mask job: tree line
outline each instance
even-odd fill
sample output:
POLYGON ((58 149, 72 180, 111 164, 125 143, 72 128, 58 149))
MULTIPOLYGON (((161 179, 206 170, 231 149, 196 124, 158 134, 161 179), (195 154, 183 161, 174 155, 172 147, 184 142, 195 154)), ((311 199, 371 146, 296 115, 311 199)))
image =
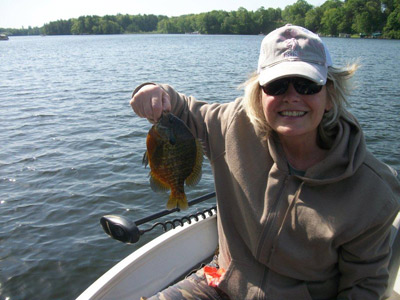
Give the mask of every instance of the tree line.
POLYGON ((279 8, 267 8, 262 7, 255 11, 249 11, 242 7, 235 11, 228 12, 220 10, 197 14, 184 15, 177 17, 169 17, 161 15, 131 15, 125 14, 98 16, 84 16, 67 20, 61 20, 50 22, 39 28, 17 29, 0 29, 0 31, 7 31, 15 35, 37 34, 52 35, 91 34, 153 33, 191 33, 196 32, 204 34, 266 34, 276 28, 288 23, 299 25, 325 36, 337 36, 341 34, 354 35, 381 36, 387 38, 400 39, 400 0, 327 0, 323 5, 314 7, 305 0, 298 0, 295 4, 286 6, 283 10, 279 8))

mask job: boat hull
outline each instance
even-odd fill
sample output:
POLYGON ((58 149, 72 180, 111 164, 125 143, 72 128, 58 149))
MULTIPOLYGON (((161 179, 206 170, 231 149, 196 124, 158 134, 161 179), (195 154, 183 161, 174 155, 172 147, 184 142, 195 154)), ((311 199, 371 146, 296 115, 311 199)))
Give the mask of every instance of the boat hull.
POLYGON ((216 220, 215 214, 214 216, 184 225, 183 227, 178 227, 165 233, 142 247, 124 259, 112 268, 96 281, 85 291, 76 300, 108 300, 140 299, 140 297, 149 297, 168 286, 177 279, 185 275, 196 266, 200 263, 211 257, 217 248, 218 238, 216 220))

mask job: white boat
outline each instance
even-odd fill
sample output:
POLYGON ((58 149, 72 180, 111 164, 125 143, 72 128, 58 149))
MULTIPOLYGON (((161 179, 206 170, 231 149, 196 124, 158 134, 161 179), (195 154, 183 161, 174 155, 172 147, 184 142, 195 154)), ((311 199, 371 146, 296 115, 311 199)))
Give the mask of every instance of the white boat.
POLYGON ((149 297, 168 286, 179 278, 187 274, 202 263, 211 261, 213 255, 217 247, 218 241, 218 237, 216 227, 216 215, 193 222, 168 231, 137 250, 117 264, 102 276, 77 298, 77 300, 110 300, 139 299, 142 297, 149 297))
MULTIPOLYGON (((77 298, 77 300, 111 300, 138 299, 151 296, 188 274, 191 270, 195 269, 203 262, 210 262, 218 244, 216 215, 199 220, 191 224, 185 223, 183 227, 178 227, 163 234, 137 250, 117 264, 102 276, 77 298)), ((385 299, 394 300, 400 300, 400 277, 398 273, 400 258, 400 237, 398 233, 400 222, 400 213, 393 224, 392 237, 393 253, 389 268, 390 274, 390 280, 385 299)))
POLYGON ((0 34, 0 40, 7 40, 10 38, 5 34, 0 34))

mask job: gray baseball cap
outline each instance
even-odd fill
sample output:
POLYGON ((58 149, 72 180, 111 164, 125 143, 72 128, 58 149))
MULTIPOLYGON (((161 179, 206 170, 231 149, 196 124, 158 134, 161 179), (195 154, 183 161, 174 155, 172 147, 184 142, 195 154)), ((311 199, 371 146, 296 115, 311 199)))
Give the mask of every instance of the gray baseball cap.
POLYGON ((259 81, 260 85, 264 85, 275 80, 285 77, 303 77, 322 85, 326 84, 328 69, 332 64, 330 55, 326 46, 318 35, 302 27, 288 24, 269 33, 262 41, 261 46, 258 67, 259 81))

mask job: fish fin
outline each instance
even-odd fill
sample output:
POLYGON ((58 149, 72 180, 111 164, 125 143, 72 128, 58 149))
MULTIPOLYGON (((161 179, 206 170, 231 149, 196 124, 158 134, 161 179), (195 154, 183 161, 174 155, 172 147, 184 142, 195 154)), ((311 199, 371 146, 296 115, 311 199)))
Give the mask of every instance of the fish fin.
POLYGON ((171 192, 171 194, 167 203, 167 209, 169 210, 173 209, 177 207, 181 209, 181 210, 185 210, 188 208, 188 204, 186 195, 183 193, 177 193, 171 192))
POLYGON ((145 167, 146 168, 148 164, 149 160, 148 159, 148 153, 146 150, 145 152, 142 159, 142 163, 145 167))
POLYGON ((154 176, 153 176, 151 172, 150 173, 150 186, 153 191, 158 192, 164 192, 169 190, 170 188, 170 187, 159 180, 154 176))
POLYGON ((200 180, 202 175, 202 171, 203 153, 203 148, 201 143, 197 138, 196 140, 196 159, 194 167, 192 172, 187 178, 185 182, 188 186, 193 186, 197 184, 200 180))

